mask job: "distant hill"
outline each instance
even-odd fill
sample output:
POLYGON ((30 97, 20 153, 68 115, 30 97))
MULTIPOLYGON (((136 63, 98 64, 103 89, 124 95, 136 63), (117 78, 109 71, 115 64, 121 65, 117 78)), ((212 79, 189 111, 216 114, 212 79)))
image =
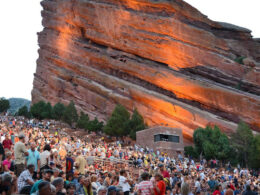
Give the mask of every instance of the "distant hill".
POLYGON ((31 101, 27 100, 28 99, 18 98, 11 98, 9 99, 8 99, 10 103, 10 109, 8 111, 13 114, 15 114, 19 109, 20 108, 24 106, 25 104, 28 108, 29 110, 31 101))

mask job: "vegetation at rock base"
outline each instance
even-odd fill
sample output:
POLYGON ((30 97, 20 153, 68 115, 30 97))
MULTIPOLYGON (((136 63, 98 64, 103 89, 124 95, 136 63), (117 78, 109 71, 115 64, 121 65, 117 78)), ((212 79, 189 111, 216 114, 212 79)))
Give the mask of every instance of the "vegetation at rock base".
POLYGON ((9 100, 5 99, 6 98, 1 98, 0 101, 0 113, 5 112, 10 108, 10 105, 9 100))
POLYGON ((239 164, 243 167, 260 168, 260 135, 254 136, 249 126, 245 122, 240 122, 236 132, 232 134, 229 139, 224 133, 223 134, 217 126, 213 127, 208 126, 205 128, 199 128, 194 131, 193 136, 194 146, 186 146, 184 149, 186 156, 195 158, 195 159, 201 156, 207 160, 212 159, 217 159, 224 163, 228 161, 232 164, 235 165, 239 164))
POLYGON ((70 125, 71 126, 72 124, 77 122, 78 120, 78 116, 77 111, 75 107, 75 105, 73 101, 71 101, 67 107, 66 105, 66 107, 63 114, 62 118, 62 122, 63 121, 70 125))
POLYGON ((65 106, 65 105, 59 102, 57 103, 53 106, 53 119, 57 120, 61 120, 66 107, 65 106))
POLYGON ((31 118, 31 114, 30 111, 29 111, 27 106, 22 106, 24 107, 21 107, 15 115, 20 116, 24 116, 26 118, 31 118))
POLYGON ((130 135, 131 138, 134 139, 136 138, 136 132, 142 130, 146 128, 143 117, 138 113, 137 109, 135 109, 133 113, 131 118, 130 119, 130 114, 125 107, 119 104, 115 107, 115 108, 105 127, 104 128, 104 132, 109 135, 118 136, 123 136, 130 135))
POLYGON ((102 130, 103 130, 104 125, 103 122, 99 122, 97 118, 95 116, 95 119, 90 121, 89 122, 87 126, 87 129, 91 131, 96 132, 102 130))
POLYGON ((81 111, 79 119, 77 123, 77 126, 78 128, 87 129, 88 124, 89 120, 89 116, 86 114, 82 112, 81 111))
POLYGON ((99 122, 97 118, 96 118, 93 120, 89 120, 89 116, 86 114, 82 112, 80 114, 79 120, 77 122, 77 127, 80 128, 90 131, 96 132, 101 131, 102 131, 104 126, 103 122, 99 122))
POLYGON ((199 156, 198 152, 197 152, 193 146, 187 146, 185 147, 184 148, 184 155, 190 157, 191 158, 195 158, 196 160, 199 156))
POLYGON ((44 116, 45 116, 44 111, 45 113, 46 103, 44 101, 40 101, 37 103, 32 105, 30 109, 31 115, 35 118, 40 120, 45 119, 44 116))
POLYGON ((146 127, 146 125, 145 125, 143 117, 140 115, 137 109, 135 109, 129 122, 128 123, 128 128, 129 128, 128 132, 130 132, 130 137, 135 140, 136 138, 136 132, 142 130, 144 130, 146 127))
POLYGON ((52 107, 52 106, 49 102, 45 103, 43 100, 32 105, 30 111, 29 111, 24 107, 20 108, 16 115, 19 116, 23 116, 27 118, 29 118, 32 116, 37 119, 41 120, 46 119, 53 119, 58 121, 62 121, 72 126, 76 125, 76 127, 95 132, 102 131, 104 126, 103 122, 98 121, 97 117, 93 120, 89 120, 89 116, 88 115, 81 112, 79 117, 74 103, 72 100, 67 106, 59 102, 57 103, 52 107))
POLYGON ((243 60, 247 57, 242 56, 238 56, 240 57, 237 57, 234 61, 238 63, 243 65, 244 64, 243 60))
POLYGON ((104 132, 109 135, 122 136, 126 135, 130 132, 127 132, 128 130, 127 126, 129 122, 130 118, 130 114, 125 107, 119 104, 117 104, 111 116, 107 122, 106 126, 104 128, 104 132))
POLYGON ((258 157, 259 160, 259 157, 260 153, 256 153, 258 147, 259 149, 260 145, 256 145, 260 143, 258 142, 257 141, 257 137, 254 137, 254 136, 251 129, 250 128, 246 123, 242 122, 240 122, 238 126, 237 130, 233 135, 232 133, 231 139, 232 145, 236 154, 238 161, 242 163, 243 166, 253 165, 254 164, 253 159, 258 157))

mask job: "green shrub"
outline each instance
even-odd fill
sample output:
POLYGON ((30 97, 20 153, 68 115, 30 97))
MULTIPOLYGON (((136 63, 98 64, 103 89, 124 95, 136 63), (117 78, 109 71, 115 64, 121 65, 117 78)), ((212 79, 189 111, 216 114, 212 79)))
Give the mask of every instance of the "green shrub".
POLYGON ((89 116, 88 115, 83 113, 82 111, 80 114, 80 116, 77 122, 77 127, 80 128, 88 130, 87 129, 89 121, 89 116))
POLYGON ((197 158, 198 158, 199 155, 198 154, 194 147, 190 146, 185 146, 184 149, 184 155, 188 157, 197 158))
POLYGON ((241 56, 240 56, 236 58, 235 61, 236 62, 240 64, 244 65, 243 60, 247 57, 241 56))

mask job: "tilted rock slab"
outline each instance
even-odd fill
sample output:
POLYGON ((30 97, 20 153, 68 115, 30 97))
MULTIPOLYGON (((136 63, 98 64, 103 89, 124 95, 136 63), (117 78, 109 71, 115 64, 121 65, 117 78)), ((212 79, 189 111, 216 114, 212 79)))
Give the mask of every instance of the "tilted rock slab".
POLYGON ((49 101, 53 104, 60 102, 67 104, 70 100, 74 101, 78 109, 88 113, 92 118, 96 116, 102 120, 106 120, 113 110, 117 103, 123 104, 130 112, 136 107, 144 117, 148 125, 161 125, 182 128, 185 140, 190 140, 195 128, 209 125, 219 125, 227 133, 234 132, 240 119, 246 122, 256 131, 260 131, 260 42, 252 38, 249 30, 229 24, 211 21, 197 10, 181 0, 170 1, 164 0, 157 1, 153 0, 43 0, 41 3, 43 7, 42 16, 44 29, 39 34, 39 57, 32 90, 32 102, 49 101), (235 60, 242 56, 246 57, 245 64, 238 64, 235 60))

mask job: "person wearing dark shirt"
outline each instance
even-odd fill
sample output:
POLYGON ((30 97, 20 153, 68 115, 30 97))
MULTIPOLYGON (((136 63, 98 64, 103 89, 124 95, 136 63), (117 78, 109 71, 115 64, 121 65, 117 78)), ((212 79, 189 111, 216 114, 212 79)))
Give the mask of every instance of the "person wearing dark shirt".
POLYGON ((56 189, 56 195, 64 195, 66 194, 62 192, 64 184, 64 182, 63 178, 59 177, 57 178, 55 178, 52 183, 52 185, 54 185, 56 189))
POLYGON ((69 152, 67 157, 66 158, 66 175, 68 175, 68 173, 73 173, 74 160, 71 158, 71 152, 69 152))
POLYGON ((5 161, 5 152, 2 144, 0 142, 0 164, 4 159, 5 161))
POLYGON ((246 191, 243 192, 242 195, 256 195, 256 193, 252 191, 250 185, 247 185, 246 187, 246 191))
POLYGON ((0 175, 0 194, 11 194, 12 192, 12 177, 9 173, 5 172, 7 173, 2 173, 4 174, 0 175))

